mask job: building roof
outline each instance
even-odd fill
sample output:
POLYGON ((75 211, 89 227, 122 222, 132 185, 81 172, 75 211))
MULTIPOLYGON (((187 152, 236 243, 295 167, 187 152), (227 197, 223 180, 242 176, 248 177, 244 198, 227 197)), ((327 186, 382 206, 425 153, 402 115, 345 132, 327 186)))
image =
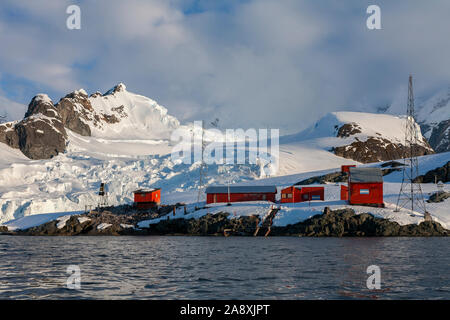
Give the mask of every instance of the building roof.
POLYGON ((350 182, 355 183, 374 183, 383 182, 383 178, 382 171, 380 168, 350 168, 350 182))
POLYGON ((282 191, 289 190, 287 189, 294 188, 300 190, 304 189, 302 188, 315 189, 324 189, 324 186, 316 185, 294 185, 282 189, 282 191))
POLYGON ((132 192, 134 193, 148 193, 156 191, 160 189, 161 188, 151 188, 147 189, 139 189, 132 192))
MULTIPOLYGON (((277 190, 276 186, 229 186, 229 192, 232 193, 275 193, 278 191, 277 190)), ((228 193, 228 186, 211 186, 207 187, 205 192, 208 193, 228 193)))

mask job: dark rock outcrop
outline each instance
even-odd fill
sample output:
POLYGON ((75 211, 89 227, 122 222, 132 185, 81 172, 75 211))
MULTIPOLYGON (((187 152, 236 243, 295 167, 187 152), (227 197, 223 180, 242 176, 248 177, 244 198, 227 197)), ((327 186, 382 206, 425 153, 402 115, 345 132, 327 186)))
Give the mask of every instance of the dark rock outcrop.
POLYGON ((435 151, 439 153, 441 152, 445 152, 450 151, 450 119, 441 122, 434 127, 433 127, 429 140, 430 145, 432 146, 435 151))
MULTIPOLYGON (((403 144, 391 141, 384 137, 383 137, 381 133, 375 133, 375 136, 363 137, 357 136, 363 132, 361 126, 356 123, 347 123, 339 127, 336 125, 336 137, 344 139, 353 138, 354 140, 349 144, 332 148, 331 151, 338 156, 357 161, 363 163, 367 163, 400 159, 402 158, 407 150, 403 144)), ((428 143, 424 137, 422 142, 414 146, 414 155, 419 156, 433 154, 434 152, 432 148, 428 143)))
POLYGON ((357 214, 351 209, 340 209, 338 210, 327 210, 327 214, 322 214, 316 215, 304 221, 283 227, 272 227, 272 235, 312 236, 317 237, 323 236, 328 237, 359 236, 448 236, 448 230, 444 229, 439 223, 432 221, 424 221, 417 225, 414 224, 402 226, 395 222, 380 218, 375 217, 367 213, 357 214))
POLYGON ((208 214, 198 219, 171 219, 163 220, 156 224, 151 225, 147 234, 156 235, 182 234, 195 235, 224 235, 226 231, 227 235, 251 235, 255 232, 259 219, 257 216, 243 217, 231 219, 228 219, 229 213, 222 212, 215 214, 208 214))
POLYGON ((58 117, 59 119, 59 115, 55 107, 50 99, 47 95, 43 94, 39 94, 34 97, 33 98, 28 106, 28 109, 26 113, 24 118, 30 117, 31 116, 40 114, 51 118, 58 117))
POLYGON ((15 126, 16 131, 19 138, 19 147, 24 155, 31 159, 49 159, 65 151, 67 135, 64 126, 59 118, 52 118, 36 115, 24 119, 15 126))
MULTIPOLYGON (((144 216, 137 214, 115 214, 109 211, 70 216, 65 223, 60 221, 52 221, 39 226, 9 233, 17 235, 140 235, 168 235, 227 236, 231 235, 248 236, 254 235, 261 219, 256 215, 229 219, 230 214, 225 212, 214 214, 208 214, 197 219, 172 219, 169 213, 165 219, 157 223, 151 224, 149 228, 139 229, 132 227, 139 221, 149 219, 149 215, 157 213, 148 213, 144 216)), ((402 226, 395 222, 377 217, 366 213, 356 215, 352 209, 331 210, 325 207, 324 213, 316 215, 304 221, 283 227, 271 226, 270 236, 302 236, 325 237, 370 236, 448 236, 449 231, 443 228, 439 223, 432 221, 425 221, 417 225, 413 224, 402 226)))
POLYGON ((89 100, 88 96, 85 92, 80 90, 71 93, 67 95, 63 98, 57 103, 56 107, 61 117, 61 119, 65 127, 83 136, 91 136, 91 130, 90 126, 86 122, 86 120, 90 120, 90 116, 93 112, 93 109, 89 100))
POLYGON ((0 125, 0 141, 13 148, 19 148, 25 156, 31 159, 49 159, 56 155, 65 151, 67 139, 67 134, 61 118, 57 110, 47 95, 39 94, 33 98, 29 105, 24 119, 18 123, 18 121, 6 123, 0 125))
POLYGON ((444 183, 446 182, 450 182, 450 161, 443 166, 429 171, 424 175, 419 176, 415 178, 415 182, 426 183, 433 183, 441 181, 444 183))
POLYGON ((337 137, 346 138, 351 136, 362 132, 361 129, 361 128, 358 124, 354 123, 343 124, 339 129, 338 127, 337 136, 336 134, 337 137))
MULTIPOLYGON (((378 137, 370 137, 365 141, 361 141, 358 139, 349 145, 337 147, 334 147, 332 150, 336 155, 363 163, 367 163, 399 159, 403 158, 406 150, 405 146, 399 143, 394 143, 384 138, 378 137)), ((435 153, 425 140, 424 142, 425 146, 421 145, 415 145, 414 154, 418 156, 426 155, 435 153)))
POLYGON ((300 185, 319 184, 324 184, 328 182, 347 182, 348 177, 347 173, 338 172, 335 172, 331 173, 319 176, 312 177, 295 183, 295 185, 300 185))
POLYGON ((443 191, 439 192, 436 192, 431 195, 427 201, 427 202, 431 203, 435 203, 442 202, 447 199, 450 198, 450 193, 448 192, 443 191))
POLYGON ((114 215, 108 212, 99 213, 70 216, 63 227, 58 228, 58 219, 41 225, 23 230, 19 230, 14 234, 21 235, 55 236, 98 235, 132 235, 143 234, 143 232, 135 229, 133 224, 126 224, 132 217, 127 215, 114 215))
POLYGON ((24 119, 19 122, 11 122, 0 125, 0 141, 11 147, 20 149, 24 155, 31 159, 49 159, 56 155, 65 151, 67 138, 65 128, 57 111, 50 99, 45 95, 41 94, 34 97, 30 103, 24 119))
POLYGON ((0 124, 0 142, 4 143, 13 148, 19 149, 19 137, 16 130, 15 129, 15 125, 17 124, 17 120, 16 122, 11 122, 0 124))

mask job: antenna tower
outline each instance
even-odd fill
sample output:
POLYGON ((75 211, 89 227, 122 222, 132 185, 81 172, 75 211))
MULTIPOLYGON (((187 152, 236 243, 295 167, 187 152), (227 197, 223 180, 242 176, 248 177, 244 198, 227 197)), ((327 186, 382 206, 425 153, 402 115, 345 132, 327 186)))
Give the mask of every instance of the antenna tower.
POLYGON ((419 143, 419 132, 415 120, 414 101, 412 77, 411 74, 409 77, 408 98, 405 137, 405 145, 403 173, 402 183, 398 197, 395 211, 397 212, 402 208, 409 208, 413 211, 420 211, 425 214, 427 213, 424 199, 420 183, 415 181, 415 178, 419 176, 419 167, 417 158, 419 143))

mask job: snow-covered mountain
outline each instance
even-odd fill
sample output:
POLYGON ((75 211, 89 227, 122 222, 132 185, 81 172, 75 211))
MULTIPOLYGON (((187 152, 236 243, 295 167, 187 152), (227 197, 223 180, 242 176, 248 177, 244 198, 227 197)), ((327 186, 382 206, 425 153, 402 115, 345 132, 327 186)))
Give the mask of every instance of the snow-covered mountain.
MULTIPOLYGON (((381 114, 354 112, 334 112, 326 115, 311 127, 299 133, 292 136, 285 137, 281 140, 285 142, 294 141, 313 141, 314 144, 326 149, 341 157, 354 160, 359 162, 366 163, 396 159, 402 158, 405 150, 405 139, 406 117, 381 114)), ((416 149, 417 156, 435 153, 424 138, 420 133, 420 126, 416 124, 417 129, 419 133, 419 143, 416 149)))
POLYGON ((427 138, 430 144, 436 152, 443 152, 450 151, 450 87, 441 91, 429 99, 422 105, 420 105, 417 114, 417 120, 423 129, 425 137, 427 138))
POLYGON ((117 139, 168 139, 172 131, 181 125, 176 118, 168 114, 167 109, 159 105, 155 101, 140 95, 128 92, 124 84, 120 83, 103 95, 98 92, 89 97, 85 90, 81 89, 68 94, 56 104, 45 94, 37 94, 29 104, 28 109, 23 120, 0 124, 0 141, 13 148, 19 148, 29 159, 46 159, 51 158, 66 150, 67 142, 67 129, 83 136, 92 136, 100 138, 117 139))
MULTIPOLYGON (((98 201, 98 188, 101 181, 108 185, 109 203, 113 205, 132 202, 132 191, 139 188, 160 187, 163 191, 162 203, 173 203, 178 201, 195 202, 199 178, 199 162, 185 164, 171 157, 172 147, 168 138, 173 130, 179 128, 190 130, 190 124, 183 125, 164 108, 151 99, 127 91, 125 85, 119 84, 104 94, 95 93, 90 96, 83 90, 77 90, 67 95, 54 104, 47 95, 38 95, 33 99, 23 120, 0 125, 0 204, 0 223, 16 218, 34 214, 85 210, 85 205, 96 205, 98 201), (45 157, 46 151, 50 156, 45 157)), ((237 165, 227 168, 219 164, 208 165, 206 184, 243 183, 256 180, 263 182, 277 176, 280 181, 291 181, 284 176, 297 174, 314 175, 316 170, 337 170, 341 165, 398 158, 403 145, 404 129, 404 117, 352 112, 329 113, 309 129, 297 134, 280 138, 279 156, 273 155, 279 166, 278 172, 273 172, 267 163, 237 165), (371 151, 373 144, 378 148, 376 152, 371 151), (392 147, 392 152, 383 152, 392 147)), ((424 141, 421 145, 424 152, 432 152, 424 141)))
MULTIPOLYGON (((415 113, 416 120, 421 127, 423 135, 428 141, 432 148, 437 152, 443 152, 450 151, 450 86, 447 88, 439 91, 430 97, 418 99, 416 99, 415 113)), ((401 114, 405 114, 406 110, 406 91, 403 94, 398 96, 384 112, 395 115, 401 114)))
POLYGON ((81 135, 107 138, 134 139, 138 138, 157 139, 168 139, 172 130, 176 129, 180 125, 178 120, 174 117, 168 114, 167 109, 159 105, 153 100, 144 96, 128 92, 124 84, 120 83, 108 91, 103 95, 97 92, 88 97, 87 93, 82 89, 73 92, 63 98, 56 104, 56 108, 61 114, 66 127, 81 135))

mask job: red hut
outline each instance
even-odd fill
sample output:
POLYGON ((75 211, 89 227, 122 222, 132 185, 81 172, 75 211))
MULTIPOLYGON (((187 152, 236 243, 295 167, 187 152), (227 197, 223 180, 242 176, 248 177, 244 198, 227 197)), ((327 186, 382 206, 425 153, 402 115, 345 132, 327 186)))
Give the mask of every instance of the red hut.
POLYGON ((324 186, 316 187, 308 187, 293 186, 285 188, 281 192, 281 203, 291 203, 308 201, 315 200, 324 200, 324 186))
POLYGON ((207 200, 207 204, 215 203, 241 202, 246 201, 270 201, 275 202, 275 198, 277 191, 276 186, 210 186, 206 188, 207 200))
POLYGON ((154 207, 160 204, 161 195, 161 191, 158 187, 157 189, 140 189, 133 192, 134 194, 134 202, 135 206, 139 209, 146 209, 154 207))
POLYGON ((378 206, 380 207, 384 206, 383 197, 383 178, 381 168, 350 168, 349 170, 348 199, 350 204, 378 206))

